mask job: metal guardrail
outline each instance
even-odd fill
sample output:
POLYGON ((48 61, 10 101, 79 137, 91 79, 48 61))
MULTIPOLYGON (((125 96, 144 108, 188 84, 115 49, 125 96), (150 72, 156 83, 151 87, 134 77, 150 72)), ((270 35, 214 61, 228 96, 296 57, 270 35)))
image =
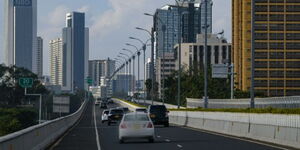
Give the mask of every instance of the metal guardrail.
MULTIPOLYGON (((280 97, 260 98, 256 98, 255 101, 255 108, 265 108, 269 107, 278 108, 300 108, 300 96, 292 96, 290 97, 280 97)), ((249 108, 250 106, 250 98, 248 99, 209 99, 208 106, 210 108, 249 108)), ((197 99, 187 98, 187 107, 190 108, 204 107, 204 103, 203 99, 197 99)))
POLYGON ((70 115, 64 117, 58 118, 54 120, 37 125, 33 126, 17 132, 1 137, 0 138, 0 150, 37 150, 44 149, 52 143, 71 127, 76 123, 81 116, 86 107, 86 105, 87 101, 85 101, 78 110, 74 113, 70 115))

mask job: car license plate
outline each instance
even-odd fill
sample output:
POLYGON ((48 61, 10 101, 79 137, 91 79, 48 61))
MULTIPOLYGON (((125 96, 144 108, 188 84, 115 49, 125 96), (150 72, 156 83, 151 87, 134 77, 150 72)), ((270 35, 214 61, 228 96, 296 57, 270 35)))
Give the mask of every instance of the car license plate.
POLYGON ((150 115, 151 118, 155 118, 155 115, 151 114, 153 115, 150 115))
POLYGON ((119 118, 119 116, 115 116, 115 118, 119 118))
POLYGON ((132 127, 136 130, 140 129, 140 125, 135 125, 132 127))

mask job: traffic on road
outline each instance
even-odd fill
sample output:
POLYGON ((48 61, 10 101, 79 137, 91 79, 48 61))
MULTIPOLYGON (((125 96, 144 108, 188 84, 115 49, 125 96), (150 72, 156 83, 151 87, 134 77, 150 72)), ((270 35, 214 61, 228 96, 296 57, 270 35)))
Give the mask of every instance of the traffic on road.
POLYGON ((278 147, 254 141, 232 137, 184 127, 171 125, 168 121, 168 110, 159 105, 149 105, 147 108, 132 110, 117 103, 107 103, 107 109, 99 107, 101 105, 95 105, 95 102, 89 102, 82 118, 76 125, 48 149, 61 150, 71 149, 74 150, 140 150, 195 150, 201 149, 208 150, 269 150, 282 149, 278 147))

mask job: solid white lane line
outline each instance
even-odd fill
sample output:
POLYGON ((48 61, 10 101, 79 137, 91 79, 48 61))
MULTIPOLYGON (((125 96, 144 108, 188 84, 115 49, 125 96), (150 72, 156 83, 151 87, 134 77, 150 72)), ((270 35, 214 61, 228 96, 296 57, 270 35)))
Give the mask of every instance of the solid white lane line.
POLYGON ((95 131, 96 135, 97 149, 100 150, 101 150, 99 136, 97 128, 96 116, 95 109, 95 105, 93 105, 93 109, 94 123, 95 131))
POLYGON ((182 148, 184 146, 177 144, 177 147, 182 148))

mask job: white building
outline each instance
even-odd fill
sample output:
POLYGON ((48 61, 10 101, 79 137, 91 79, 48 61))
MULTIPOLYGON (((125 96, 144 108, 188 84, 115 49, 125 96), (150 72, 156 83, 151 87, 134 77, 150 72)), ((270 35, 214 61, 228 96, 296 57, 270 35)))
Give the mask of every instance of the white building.
MULTIPOLYGON (((211 65, 216 64, 220 64, 231 63, 231 43, 228 43, 226 39, 223 37, 216 34, 208 34, 207 45, 208 64, 211 65)), ((200 69, 204 68, 203 67, 204 57, 204 34, 198 34, 197 37, 197 42, 195 43, 182 43, 181 48, 181 64, 183 69, 187 70, 191 67, 195 67, 196 66, 200 69)), ((176 59, 176 71, 178 68, 178 59, 176 59)), ((175 46, 175 51, 178 51, 178 45, 175 46)))
POLYGON ((148 58, 146 63, 145 66, 145 70, 146 76, 145 74, 146 80, 151 78, 151 60, 152 59, 148 58))
POLYGON ((59 39, 52 40, 49 42, 50 52, 50 80, 52 85, 61 85, 62 87, 63 69, 62 71, 63 61, 63 53, 62 40, 61 38, 57 38, 59 39))
POLYGON ((5 60, 4 61, 7 66, 15 65, 19 67, 23 67, 37 73, 36 67, 37 51, 36 45, 37 39, 37 0, 4 0, 3 4, 4 10, 4 56, 5 60))

